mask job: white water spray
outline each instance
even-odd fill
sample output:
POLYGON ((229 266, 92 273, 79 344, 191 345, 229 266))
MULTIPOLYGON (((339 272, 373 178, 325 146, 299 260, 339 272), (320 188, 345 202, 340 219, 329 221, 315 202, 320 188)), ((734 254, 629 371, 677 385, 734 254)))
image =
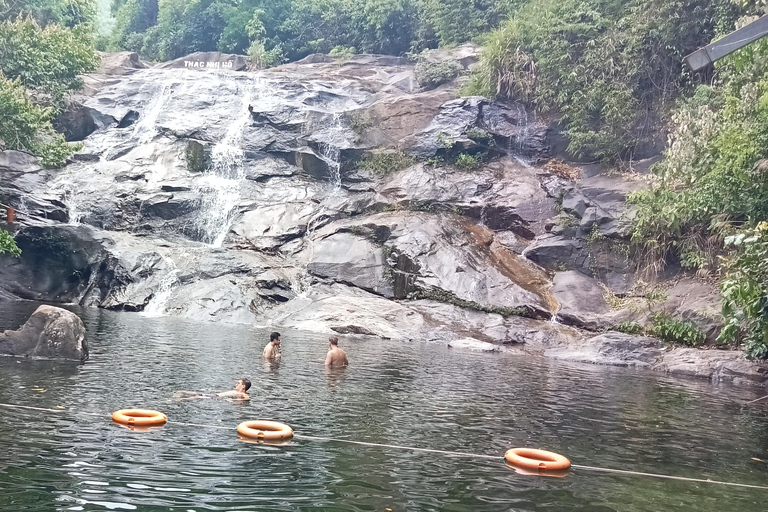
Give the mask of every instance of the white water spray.
MULTIPOLYGON (((327 165, 329 172, 330 191, 323 200, 317 213, 309 219, 304 237, 307 242, 308 250, 308 261, 312 260, 314 253, 314 244, 312 236, 329 209, 329 202, 341 193, 341 152, 340 145, 344 142, 345 130, 340 112, 333 115, 332 124, 328 127, 326 141, 319 145, 320 156, 327 165)), ((294 291, 299 297, 306 297, 310 287, 310 281, 309 274, 305 271, 299 281, 291 284, 294 291)))

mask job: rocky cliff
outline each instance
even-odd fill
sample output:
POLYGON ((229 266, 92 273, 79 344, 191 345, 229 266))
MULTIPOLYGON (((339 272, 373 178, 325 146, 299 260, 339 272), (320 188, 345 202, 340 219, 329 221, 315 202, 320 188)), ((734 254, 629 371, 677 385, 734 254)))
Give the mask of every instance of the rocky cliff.
MULTIPOLYGON (((84 147, 62 170, 46 170, 30 155, 9 151, 0 153, 0 185, 5 201, 18 209, 19 222, 11 227, 24 256, 0 261, 0 299, 34 299, 190 318, 444 342, 468 337, 497 344, 521 344, 539 350, 582 342, 596 333, 633 314, 610 308, 605 293, 626 294, 637 282, 621 246, 626 193, 638 184, 631 180, 546 161, 561 150, 562 137, 518 105, 501 105, 478 97, 457 98, 461 78, 432 90, 420 90, 411 64, 400 58, 364 55, 345 60, 316 56, 275 69, 249 73, 240 57, 205 53, 150 68, 129 55, 109 55, 98 74, 87 77, 85 90, 59 123, 72 141, 82 141, 84 147), (483 154, 485 163, 472 171, 453 162, 483 154)), ((472 48, 462 48, 452 57, 471 67, 472 48)))

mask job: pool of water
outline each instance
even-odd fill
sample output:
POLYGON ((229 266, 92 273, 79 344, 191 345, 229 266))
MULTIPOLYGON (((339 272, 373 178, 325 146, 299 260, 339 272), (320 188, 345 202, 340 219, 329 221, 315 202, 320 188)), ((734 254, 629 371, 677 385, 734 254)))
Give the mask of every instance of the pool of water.
MULTIPOLYGON (((500 458, 510 447, 536 447, 559 452, 579 464, 768 486, 768 464, 751 459, 768 460, 768 408, 739 403, 760 396, 759 391, 719 387, 703 382, 672 379, 659 374, 618 368, 568 364, 531 356, 471 353, 429 344, 341 339, 352 365, 345 370, 327 371, 322 365, 327 343, 323 335, 283 332, 283 361, 278 365, 263 364, 260 355, 269 333, 244 326, 230 326, 93 310, 78 310, 89 332, 91 359, 85 365, 0 358, 0 402, 56 409, 64 406, 61 413, 0 408, 0 511, 102 510, 183 511, 655 511, 666 510, 764 512, 768 491, 573 469, 563 478, 520 475, 500 458), (282 447, 240 442, 234 428, 240 421, 268 418, 290 424, 298 434, 500 456, 498 460, 466 458, 396 449, 297 439, 282 447), (134 432, 110 422, 111 411, 129 407, 158 409, 174 421, 226 427, 221 429, 173 424, 147 432, 134 432), (251 402, 239 403, 216 399, 181 401, 173 399, 174 390, 220 391, 230 389, 241 375, 252 379, 251 402)), ((31 306, 0 311, 0 328, 17 327, 31 310, 31 306)))

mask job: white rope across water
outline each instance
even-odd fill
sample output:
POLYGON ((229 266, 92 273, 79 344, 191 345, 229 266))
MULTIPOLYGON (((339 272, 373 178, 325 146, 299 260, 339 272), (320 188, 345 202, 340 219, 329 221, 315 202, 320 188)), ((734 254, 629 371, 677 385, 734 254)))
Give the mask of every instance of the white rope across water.
MULTIPOLYGON (((478 454, 396 445, 306 435, 294 433, 293 438, 325 442, 334 442, 374 447, 429 453, 436 453, 451 456, 500 460, 504 460, 504 456, 478 454)), ((677 476, 651 473, 572 464, 571 467, 588 471, 602 472, 673 480, 729 486, 764 490, 768 490, 768 486, 756 485, 677 476)), ((45 412, 61 413, 74 412, 69 409, 55 409, 0 403, 0 407, 24 409, 45 412)), ((233 430, 232 427, 181 422, 168 420, 167 424, 227 430, 233 430)), ((111 419, 111 415, 102 413, 79 412, 76 414, 103 417, 111 419)))

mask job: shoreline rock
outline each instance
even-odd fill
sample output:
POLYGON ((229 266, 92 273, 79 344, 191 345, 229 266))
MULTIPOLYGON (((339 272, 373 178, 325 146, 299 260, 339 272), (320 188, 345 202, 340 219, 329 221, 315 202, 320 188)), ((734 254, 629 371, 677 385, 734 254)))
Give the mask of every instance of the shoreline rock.
POLYGON ((63 309, 47 305, 41 305, 37 309, 19 330, 0 333, 0 355, 49 359, 62 359, 75 360, 83 362, 88 359, 89 355, 84 324, 80 318, 73 313, 63 309))

